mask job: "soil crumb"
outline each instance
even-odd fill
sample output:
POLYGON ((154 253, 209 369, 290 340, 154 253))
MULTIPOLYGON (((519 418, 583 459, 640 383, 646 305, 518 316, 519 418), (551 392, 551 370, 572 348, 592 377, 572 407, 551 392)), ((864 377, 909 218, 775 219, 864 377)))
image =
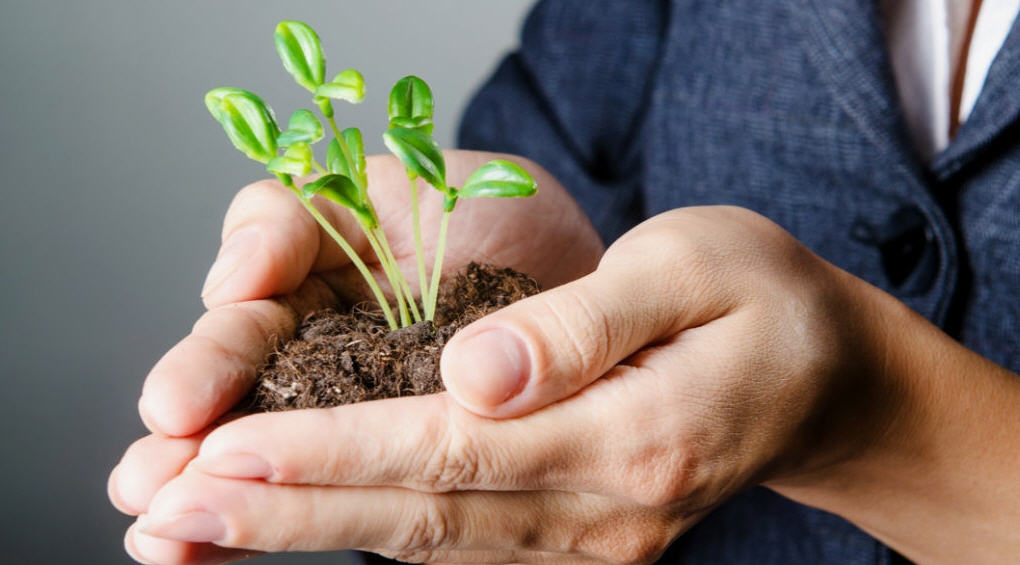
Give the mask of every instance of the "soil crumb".
POLYGON ((253 391, 242 404, 248 413, 337 406, 352 403, 394 397, 431 394, 444 390, 439 372, 439 362, 443 347, 455 332, 479 318, 525 297, 538 293, 540 289, 534 280, 511 269, 471 263, 464 271, 441 284, 435 323, 423 322, 390 332, 380 310, 357 307, 321 310, 308 315, 298 329, 294 338, 281 344, 261 368, 253 391))

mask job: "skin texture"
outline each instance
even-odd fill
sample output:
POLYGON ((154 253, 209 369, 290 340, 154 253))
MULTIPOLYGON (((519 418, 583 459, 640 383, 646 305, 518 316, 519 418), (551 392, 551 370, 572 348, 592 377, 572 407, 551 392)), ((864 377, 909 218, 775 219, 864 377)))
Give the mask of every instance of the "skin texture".
MULTIPOLYGON (((272 334, 286 335, 305 310, 358 287, 344 261, 278 187, 266 182, 242 191, 226 217, 225 249, 242 229, 254 234, 254 255, 204 295, 210 310, 149 374, 139 407, 154 434, 135 443, 110 475, 110 496, 117 508, 140 517, 126 536, 126 548, 138 560, 155 563, 217 563, 264 551, 364 548, 406 561, 648 563, 711 509, 745 488, 761 483, 800 501, 842 514, 918 562, 1001 562, 1020 551, 1017 469, 1020 465, 1017 377, 964 349, 896 300, 820 259, 767 219, 744 209, 725 207, 680 209, 652 218, 622 237, 605 252, 587 221, 558 184, 530 163, 524 164, 539 176, 540 194, 534 202, 473 202, 453 215, 450 268, 479 258, 520 268, 553 288, 478 321, 449 342, 441 365, 449 393, 366 403, 333 409, 254 415, 218 425, 214 423, 245 390, 272 334)), ((379 209, 386 225, 409 226, 400 206, 401 173, 394 160, 376 159, 370 173, 396 208, 379 209)), ((447 157, 461 176, 490 156, 456 152, 447 157)), ((408 240, 393 242, 410 275, 414 257, 408 240)), ((427 202, 422 225, 435 225, 438 198, 427 202)))

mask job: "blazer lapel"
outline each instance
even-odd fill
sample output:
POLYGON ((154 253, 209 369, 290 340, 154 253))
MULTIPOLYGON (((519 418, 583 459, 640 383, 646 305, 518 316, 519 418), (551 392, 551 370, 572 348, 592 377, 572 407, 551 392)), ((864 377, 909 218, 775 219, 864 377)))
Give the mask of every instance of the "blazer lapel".
POLYGON ((890 65, 884 33, 881 27, 877 2, 858 0, 788 0, 791 18, 799 24, 803 31, 807 55, 819 71, 832 96, 857 124, 865 136, 896 163, 910 163, 914 172, 920 172, 922 168, 907 131, 890 65))
POLYGON ((935 156, 932 166, 937 178, 945 180, 970 163, 984 151, 994 146, 997 138, 1020 118, 1020 18, 1018 18, 992 64, 981 92, 969 117, 962 125, 946 149, 935 156))

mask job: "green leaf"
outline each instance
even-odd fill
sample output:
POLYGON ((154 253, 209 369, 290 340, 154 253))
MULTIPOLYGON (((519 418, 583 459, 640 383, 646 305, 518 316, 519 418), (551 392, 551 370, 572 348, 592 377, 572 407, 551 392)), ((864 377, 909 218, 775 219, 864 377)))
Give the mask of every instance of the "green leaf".
POLYGON ((279 130, 272 112, 262 99, 253 93, 239 89, 233 89, 229 92, 223 92, 217 88, 206 96, 206 102, 211 112, 220 122, 234 146, 251 159, 265 163, 276 156, 277 148, 276 139, 279 134, 279 130))
POLYGON ((305 184, 302 188, 302 193, 305 198, 309 199, 316 195, 320 195, 350 210, 358 217, 360 221, 370 223, 371 219, 369 212, 362 201, 357 187, 349 177, 339 174, 329 174, 323 176, 315 181, 305 184))
POLYGON ((363 186, 367 184, 366 171, 366 161, 362 134, 358 128, 351 127, 344 129, 341 133, 346 144, 352 160, 354 164, 354 168, 363 186))
POLYGON ((365 94, 365 83, 362 74, 358 71, 354 69, 347 69, 337 74, 333 81, 321 85, 314 91, 317 97, 345 100, 351 103, 356 104, 363 101, 365 94))
POLYGON ((242 89, 231 87, 221 87, 209 91, 205 96, 204 101, 207 108, 210 113, 217 121, 221 121, 222 113, 220 109, 220 105, 224 97, 229 94, 243 94, 249 92, 242 89))
POLYGON ((419 130, 403 128, 392 128, 383 135, 384 143, 391 152, 398 157, 409 171, 421 177, 434 187, 443 192, 449 192, 445 179, 445 164, 440 147, 431 136, 425 134, 419 130))
POLYGON ((537 191, 537 183, 525 170, 518 165, 504 160, 493 160, 483 165, 470 175, 458 192, 459 197, 526 197, 534 195, 537 191))
POLYGON ((333 138, 327 149, 327 166, 331 173, 340 174, 361 181, 362 186, 368 185, 365 171, 366 165, 362 136, 360 130, 352 127, 342 131, 341 135, 346 145, 351 158, 354 162, 353 168, 344 155, 338 140, 333 138))
POLYGON ((278 146, 285 147, 298 142, 314 143, 323 138, 324 134, 323 127, 321 123, 312 112, 306 109, 299 109, 292 114, 289 121, 287 130, 280 134, 277 140, 278 146))
POLYGON ((337 139, 333 139, 328 146, 327 151, 327 167, 331 173, 348 176, 352 176, 349 164, 344 156, 337 139))
POLYGON ((294 78, 299 85, 314 93, 317 87, 323 84, 325 73, 325 61, 318 36, 312 28, 303 22, 295 21, 281 21, 276 27, 274 35, 276 47, 285 68, 294 78))
POLYGON ((421 123, 412 127, 416 129, 421 129, 426 135, 431 135, 433 128, 432 122, 434 107, 434 102, 431 90, 425 81, 413 75, 409 75, 399 80, 391 90, 388 103, 388 114, 391 128, 398 127, 409 128, 409 123, 405 120, 417 120, 421 123))
POLYGON ((433 126, 432 118, 421 116, 416 118, 395 117, 390 119, 389 124, 389 128, 396 128, 415 129, 420 130, 427 135, 431 135, 433 126))
POLYGON ((270 172, 277 174, 285 174, 301 176, 309 174, 312 168, 313 155, 310 145, 305 142, 296 142, 287 148, 284 155, 276 157, 269 161, 266 168, 270 172))

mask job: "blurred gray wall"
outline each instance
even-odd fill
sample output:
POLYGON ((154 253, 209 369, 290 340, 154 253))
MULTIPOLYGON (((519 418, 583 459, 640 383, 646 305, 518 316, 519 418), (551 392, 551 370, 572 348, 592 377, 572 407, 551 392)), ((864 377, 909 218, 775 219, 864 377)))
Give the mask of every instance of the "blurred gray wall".
MULTIPOLYGON (((430 82, 437 98, 437 137, 450 147, 458 116, 470 95, 502 55, 516 44, 517 31, 531 0, 310 1, 0 0, 0 377, 0 563, 128 563, 120 539, 130 520, 117 514, 105 499, 105 477, 126 446, 144 432, 134 408, 144 375, 161 354, 186 333, 202 310, 198 290, 218 245, 220 220, 237 188, 263 175, 261 167, 235 151, 202 105, 202 94, 212 87, 231 84, 257 91, 273 104, 282 120, 295 108, 308 106, 307 94, 281 69, 271 38, 276 20, 306 20, 320 31, 331 74, 349 66, 361 69, 369 86, 368 100, 350 113, 345 105, 339 121, 363 128, 370 151, 380 151, 388 87, 403 74, 416 73, 430 82)), ((258 563, 339 563, 337 555, 295 555, 260 557, 258 563)))

